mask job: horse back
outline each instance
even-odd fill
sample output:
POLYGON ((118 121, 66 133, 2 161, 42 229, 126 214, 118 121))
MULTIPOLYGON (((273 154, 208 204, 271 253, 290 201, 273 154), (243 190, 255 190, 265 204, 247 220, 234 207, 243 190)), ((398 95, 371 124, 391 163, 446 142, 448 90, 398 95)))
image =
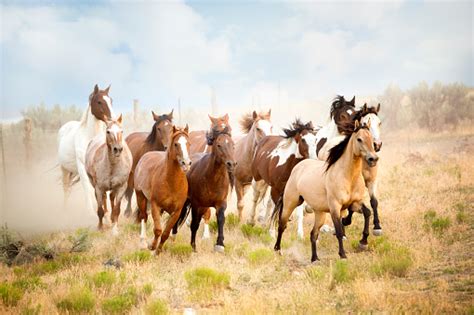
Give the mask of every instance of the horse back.
POLYGON ((271 153, 278 145, 283 138, 284 137, 271 135, 263 137, 256 147, 255 152, 251 166, 252 176, 257 181, 269 178, 269 171, 271 160, 272 160, 271 153))
POLYGON ((134 174, 134 187, 135 189, 143 192, 148 199, 150 199, 151 185, 151 181, 153 176, 158 168, 162 167, 163 162, 166 158, 166 152, 156 151, 151 151, 146 153, 145 153, 139 161, 135 169, 134 174))

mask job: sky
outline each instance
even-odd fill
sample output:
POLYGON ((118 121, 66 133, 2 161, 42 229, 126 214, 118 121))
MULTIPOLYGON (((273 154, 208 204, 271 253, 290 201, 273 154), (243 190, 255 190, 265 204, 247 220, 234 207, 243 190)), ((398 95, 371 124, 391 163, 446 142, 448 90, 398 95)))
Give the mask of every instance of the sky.
POLYGON ((183 2, 179 1, 156 2, 146 1, 93 2, 89 1, 67 2, 6 1, 0 5, 1 15, 0 47, 1 51, 1 119, 9 119, 20 116, 21 109, 38 103, 85 106, 96 82, 102 89, 111 84, 110 94, 116 108, 129 111, 134 98, 145 106, 171 108, 180 100, 183 107, 210 108, 212 90, 220 107, 272 106, 278 102, 289 105, 328 99, 337 94, 350 95, 378 95, 391 83, 407 89, 422 81, 460 82, 473 87, 473 2, 394 1, 374 2, 218 1, 183 2))

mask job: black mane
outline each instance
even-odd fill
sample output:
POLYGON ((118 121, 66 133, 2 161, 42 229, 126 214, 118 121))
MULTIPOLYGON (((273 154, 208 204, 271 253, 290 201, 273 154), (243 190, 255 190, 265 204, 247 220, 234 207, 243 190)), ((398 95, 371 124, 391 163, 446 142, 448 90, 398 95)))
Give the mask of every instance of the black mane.
POLYGON ((330 111, 330 118, 334 119, 337 112, 347 106, 354 107, 354 104, 355 98, 352 98, 354 99, 350 101, 346 101, 344 97, 345 96, 337 95, 333 100, 330 111))
POLYGON ((294 137, 305 130, 307 130, 311 132, 314 132, 314 128, 311 121, 305 124, 301 122, 300 118, 296 118, 294 123, 288 128, 283 128, 283 132, 285 133, 285 138, 292 138, 294 137))
POLYGON ((343 154, 348 144, 350 139, 354 133, 358 132, 361 129, 367 129, 369 128, 365 125, 360 125, 360 126, 354 129, 352 133, 345 136, 344 140, 332 148, 330 149, 328 159, 327 157, 326 163, 327 161, 327 166, 326 171, 328 171, 330 167, 336 163, 343 154))
POLYGON ((222 130, 220 130, 216 128, 214 128, 211 130, 206 132, 206 136, 207 142, 208 145, 212 145, 214 141, 219 135, 224 134, 231 136, 231 129, 227 126, 222 130))
POLYGON ((357 111, 354 117, 354 121, 357 120, 359 121, 365 116, 372 113, 373 114, 378 115, 378 112, 376 107, 367 107, 365 103, 364 105, 361 109, 357 111))
POLYGON ((167 114, 163 114, 159 116, 158 121, 157 119, 153 125, 151 132, 149 134, 146 139, 146 142, 150 144, 154 144, 157 136, 156 127, 157 125, 163 121, 167 120, 171 123, 172 121, 167 114))

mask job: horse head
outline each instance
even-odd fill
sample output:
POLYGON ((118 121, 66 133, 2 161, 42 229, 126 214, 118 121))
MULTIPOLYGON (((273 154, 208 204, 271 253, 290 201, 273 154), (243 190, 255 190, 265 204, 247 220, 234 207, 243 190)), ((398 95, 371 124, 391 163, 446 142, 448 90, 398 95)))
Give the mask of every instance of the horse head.
POLYGON ((258 114, 254 110, 252 114, 253 122, 253 128, 255 128, 255 138, 258 143, 263 137, 264 137, 272 134, 273 130, 273 126, 271 122, 271 108, 267 113, 262 112, 258 114))
POLYGON ((333 101, 330 112, 330 116, 333 120, 337 127, 339 132, 342 134, 351 134, 353 130, 354 126, 354 118, 357 113, 355 106, 355 95, 351 101, 346 101, 344 96, 337 96, 333 101))
POLYGON ((166 114, 158 115, 153 111, 152 112, 153 118, 155 122, 152 130, 149 136, 148 141, 152 144, 162 144, 165 151, 167 149, 171 138, 173 125, 172 122, 174 109, 170 113, 166 114))
POLYGON ((180 128, 173 125, 172 130, 171 141, 168 150, 171 154, 173 158, 174 156, 184 172, 188 171, 191 165, 191 160, 189 154, 190 145, 189 140, 189 128, 187 124, 185 128, 180 128))
POLYGON ((376 153, 374 147, 374 142, 371 133, 371 121, 369 120, 367 124, 363 124, 356 120, 354 132, 351 136, 357 141, 353 141, 353 152, 355 156, 360 156, 365 159, 369 166, 372 167, 376 165, 379 158, 376 153))
POLYGON ((213 129, 210 134, 208 132, 208 142, 211 141, 212 149, 212 153, 215 157, 217 162, 219 162, 225 165, 229 173, 233 173, 236 165, 237 164, 234 157, 234 143, 231 136, 230 132, 228 128, 224 128, 224 130, 220 131, 216 129, 213 129))
POLYGON ((92 93, 89 97, 89 100, 91 112, 97 119, 105 122, 112 119, 112 113, 113 115, 112 106, 112 100, 109 95, 110 84, 105 90, 100 90, 97 84, 96 84, 92 93))
POLYGON ((109 120, 105 121, 106 125, 106 143, 109 150, 115 157, 119 157, 123 150, 123 143, 122 138, 123 140, 122 119, 122 113, 116 120, 109 120))
POLYGON ((370 131, 373 138, 375 151, 378 152, 380 151, 382 145, 381 134, 381 121, 378 115, 380 108, 380 103, 375 107, 367 107, 367 104, 364 105, 358 114, 361 125, 370 125, 370 131))
POLYGON ((300 119, 296 119, 289 129, 283 129, 286 138, 293 138, 297 144, 298 150, 296 157, 305 159, 307 158, 316 159, 316 137, 313 125, 311 121, 305 124, 300 119))

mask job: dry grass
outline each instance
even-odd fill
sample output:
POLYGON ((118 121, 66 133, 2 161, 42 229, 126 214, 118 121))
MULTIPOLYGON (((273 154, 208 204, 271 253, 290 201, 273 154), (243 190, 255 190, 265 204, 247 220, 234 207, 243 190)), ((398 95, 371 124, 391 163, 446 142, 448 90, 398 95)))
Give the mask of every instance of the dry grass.
MULTIPOLYGON (((104 233, 73 231, 42 235, 39 239, 59 253, 52 261, 46 261, 40 257, 35 262, 15 267, 0 264, 0 313, 50 314, 72 312, 125 313, 148 313, 153 314, 182 313, 185 308, 193 308, 206 313, 332 313, 336 312, 441 313, 472 313, 474 286, 473 227, 474 181, 472 128, 455 134, 401 133, 386 136, 381 154, 379 190, 380 213, 384 237, 369 237, 369 252, 358 252, 353 246, 361 236, 363 216, 355 215, 353 225, 347 229, 347 261, 341 261, 337 254, 337 240, 331 235, 323 234, 319 244, 320 262, 311 266, 309 238, 297 241, 294 221, 283 237, 283 256, 272 253, 273 242, 259 227, 237 226, 233 216, 226 228, 226 252, 222 254, 213 253, 214 233, 211 240, 197 240, 198 253, 192 253, 189 246, 190 230, 184 225, 175 241, 170 240, 160 257, 138 249, 139 233, 132 223, 121 217, 121 235, 114 239, 107 229, 104 233), (110 259, 120 259, 121 268, 107 267, 102 263, 110 259), (74 243, 75 252, 69 254, 74 243)), ((309 233, 314 218, 309 214, 305 219, 305 234, 309 233)), ((228 212, 234 212, 235 204, 231 202, 228 212)), ((152 235, 149 223, 148 236, 152 235)), ((36 242, 33 237, 27 243, 36 242)))

